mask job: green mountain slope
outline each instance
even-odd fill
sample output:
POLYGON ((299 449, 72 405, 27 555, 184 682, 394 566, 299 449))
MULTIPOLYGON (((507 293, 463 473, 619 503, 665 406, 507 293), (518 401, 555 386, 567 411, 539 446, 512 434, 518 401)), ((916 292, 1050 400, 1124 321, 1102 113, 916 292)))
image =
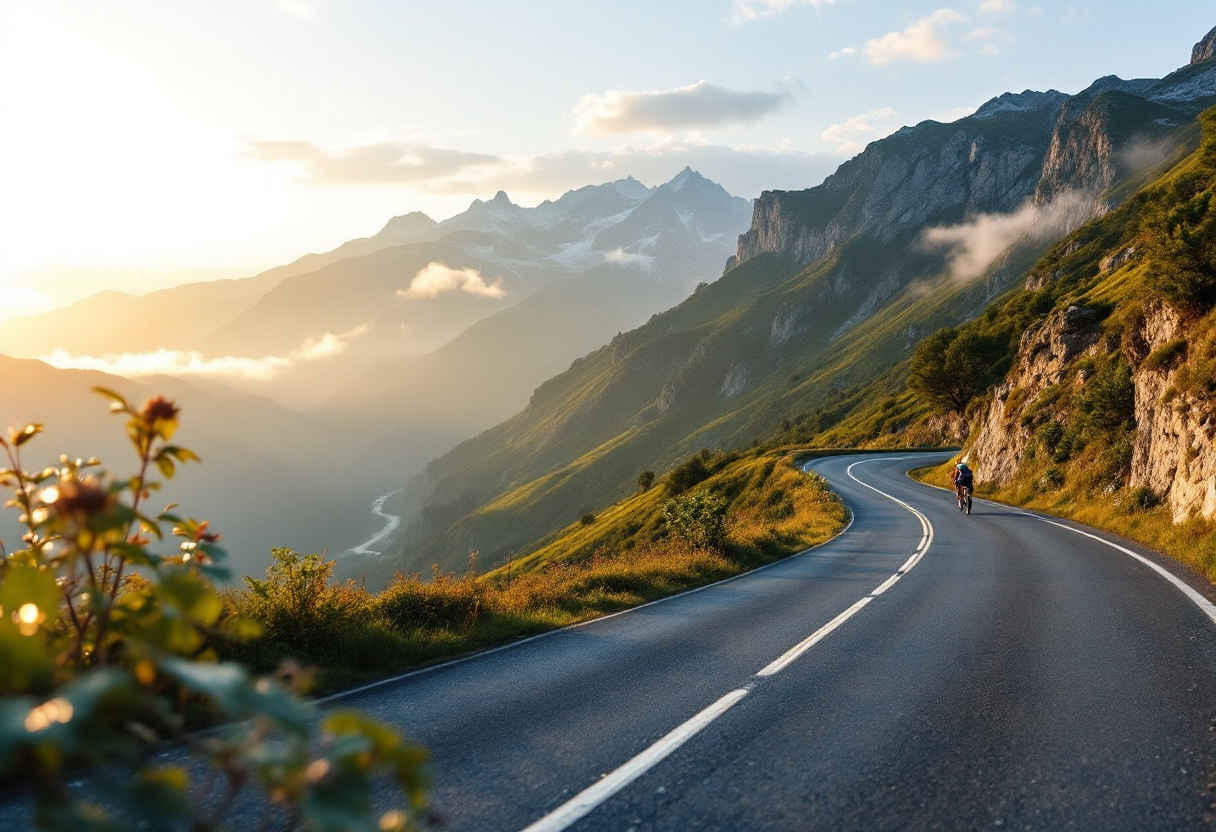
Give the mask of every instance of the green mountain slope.
POLYGON ((899 366, 921 338, 940 327, 969 320, 1016 283, 1060 234, 1125 195, 1130 181, 1147 174, 1145 165, 1100 165, 1144 137, 1168 153, 1188 138, 1187 126, 1204 101, 1216 100, 1216 83, 1203 96, 1167 101, 1160 81, 1118 82, 1103 78, 1070 109, 1060 93, 1029 93, 995 100, 969 118, 948 126, 928 122, 874 144, 819 187, 799 194, 766 193, 757 202, 752 230, 740 238, 739 253, 721 279, 538 387, 526 410, 432 463, 401 497, 398 508, 411 519, 400 545, 402 566, 411 571, 437 563, 452 569, 476 549, 488 565, 626 493, 641 469, 663 470, 698 447, 729 448, 769 436, 794 414, 879 405, 903 387, 899 366), (1048 217, 1053 204, 1066 206, 1053 235, 1030 225, 976 275, 959 275, 957 250, 926 247, 926 228, 955 226, 964 241, 978 214, 1015 212, 1050 176, 1058 195, 1070 176, 1064 156, 1081 172, 1081 199, 1041 202, 1036 219, 1048 217), (1085 141, 1070 139, 1080 118, 1089 119, 1085 141), (1052 147, 1073 148, 1052 158, 1052 147), (1143 131, 1128 128, 1140 118, 1143 131), (1085 152, 1097 161, 1083 165, 1085 152), (880 388, 863 388, 879 378, 880 388))

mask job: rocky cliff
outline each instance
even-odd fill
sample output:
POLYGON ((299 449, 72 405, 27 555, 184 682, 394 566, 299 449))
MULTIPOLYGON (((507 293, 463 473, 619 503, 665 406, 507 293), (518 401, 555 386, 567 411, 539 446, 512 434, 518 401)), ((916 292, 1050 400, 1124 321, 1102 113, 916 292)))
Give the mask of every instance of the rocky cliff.
POLYGON ((1194 47, 1192 51, 1191 62, 1192 65, 1200 63, 1209 59, 1216 53, 1216 27, 1199 42, 1194 47))
POLYGON ((1010 212, 1034 193, 1058 110, 1067 97, 1060 93, 1027 93, 996 98, 974 115, 949 125, 927 121, 874 143, 815 188, 798 192, 766 191, 754 202, 752 227, 739 237, 736 255, 727 263, 727 272, 763 254, 778 254, 796 269, 832 254, 843 241, 864 236, 882 244, 931 222, 958 222, 970 214, 1010 212))
MULTIPOLYGON (((1118 203, 1112 187, 1133 177, 1166 154, 1170 134, 1216 100, 1216 62, 1203 59, 1160 80, 1103 77, 1073 97, 1056 91, 1007 93, 986 103, 972 115, 948 125, 927 121, 872 144, 818 186, 801 192, 766 191, 755 201, 751 228, 739 237, 736 254, 727 261, 727 272, 763 254, 779 255, 796 268, 831 255, 848 239, 869 238, 885 243, 906 231, 933 222, 959 222, 976 214, 1009 213, 1030 197, 1041 208, 1068 194, 1081 196, 1069 203, 1069 226, 1102 214, 1118 203)), ((1209 55, 1216 45, 1216 32, 1196 46, 1195 55, 1209 55)))
MULTIPOLYGON (((1146 303, 1142 316, 1120 341, 1105 336, 1093 310, 1075 306, 1052 313, 1042 324, 1026 332, 1013 370, 996 391, 982 416, 970 456, 986 482, 1007 486, 1020 475, 1033 477, 1043 472, 1047 460, 1026 458, 1028 449, 1040 440, 1033 428, 1035 411, 1042 409, 1042 397, 1056 385, 1068 385, 1073 393, 1081 391, 1093 375, 1087 369, 1092 360, 1117 355, 1130 362, 1134 404, 1134 428, 1131 460, 1122 483, 1129 489, 1146 488, 1169 508, 1176 523, 1194 516, 1216 518, 1216 407, 1210 399, 1189 390, 1181 378, 1191 370, 1183 355, 1193 327, 1174 309, 1154 299, 1146 303)), ((1066 422, 1067 413, 1055 411, 1054 417, 1066 422)))

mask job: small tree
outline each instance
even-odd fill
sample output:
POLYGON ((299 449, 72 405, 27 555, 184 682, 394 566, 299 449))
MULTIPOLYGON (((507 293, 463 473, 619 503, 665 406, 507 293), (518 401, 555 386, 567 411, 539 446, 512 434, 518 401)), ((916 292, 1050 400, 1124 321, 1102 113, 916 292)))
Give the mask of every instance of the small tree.
POLYGON ((644 492, 648 490, 654 483, 656 476, 655 472, 652 470, 645 470, 638 475, 636 482, 640 490, 644 492))
POLYGON ((908 383, 909 388, 937 411, 964 414, 970 401, 983 391, 991 365, 987 343, 972 331, 947 328, 938 331, 921 342, 914 352, 908 383))
POLYGON ((283 829, 406 829, 422 803, 422 749, 403 743, 394 732, 349 712, 333 712, 322 721, 326 739, 315 738, 313 709, 291 692, 292 677, 254 679, 242 665, 218 661, 207 643, 215 636, 248 637, 256 627, 239 620, 227 620, 211 579, 223 576, 224 553, 207 524, 166 510, 152 514, 147 505, 161 484, 154 477, 172 478, 179 463, 198 460, 192 452, 171 443, 180 413, 174 402, 156 396, 137 410, 116 393, 99 389, 122 415, 137 458, 135 475, 117 478, 100 471, 98 461, 59 458, 59 465, 32 472, 22 468, 22 448, 42 431, 35 423, 0 439, 8 467, 0 469, 0 486, 10 488, 25 531, 19 550, 0 552, 0 779, 31 786, 37 802, 34 822, 44 829, 95 830, 126 828, 219 829, 233 800, 243 791, 255 789, 283 829), (405 796, 399 808, 380 816, 372 807, 373 776, 388 774, 405 796), (205 737, 188 733, 187 704, 230 723, 205 737), (167 738, 177 739, 198 765, 184 766, 158 761, 152 752, 167 738), (84 780, 84 791, 68 790, 68 780, 84 780))
POLYGON ((726 540, 726 502, 720 496, 702 490, 689 494, 685 494, 667 501, 663 511, 669 527, 676 536, 696 547, 719 548, 726 540))

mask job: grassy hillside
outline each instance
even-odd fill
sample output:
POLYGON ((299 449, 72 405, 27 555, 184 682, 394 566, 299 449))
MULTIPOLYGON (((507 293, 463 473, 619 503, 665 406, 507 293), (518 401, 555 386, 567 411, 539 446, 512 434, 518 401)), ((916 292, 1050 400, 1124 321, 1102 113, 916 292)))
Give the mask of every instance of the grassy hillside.
POLYGON ((789 555, 830 538, 844 527, 848 512, 820 477, 795 469, 788 452, 754 451, 740 454, 697 455, 653 485, 558 532, 536 549, 487 574, 477 574, 475 558, 462 576, 435 569, 425 584, 418 575, 398 576, 383 592, 370 593, 362 583, 332 581, 333 563, 281 549, 265 580, 226 595, 228 612, 260 622, 266 633, 254 642, 224 644, 224 653, 268 670, 288 656, 322 669, 322 689, 330 689, 362 679, 609 613, 721 579, 789 555), (699 504, 719 507, 722 537, 707 541, 665 515, 667 506, 699 504))

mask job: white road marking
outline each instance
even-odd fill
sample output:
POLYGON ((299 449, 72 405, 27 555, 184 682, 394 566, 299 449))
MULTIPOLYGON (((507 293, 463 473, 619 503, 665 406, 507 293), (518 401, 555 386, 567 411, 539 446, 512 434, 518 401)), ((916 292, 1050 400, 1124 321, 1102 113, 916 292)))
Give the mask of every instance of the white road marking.
POLYGON ((673 752, 744 698, 749 693, 749 688, 740 688, 729 693, 688 720, 624 764, 526 828, 523 832, 561 832, 635 780, 673 752))
POLYGON ((916 551, 897 571, 874 590, 782 655, 755 674, 761 677, 771 676, 781 671, 808 650, 846 622, 875 598, 883 594, 920 562, 931 545, 934 535, 933 526, 923 514, 905 502, 862 481, 853 474, 853 468, 866 462, 883 461, 909 458, 905 456, 884 458, 872 458, 853 463, 846 470, 847 475, 856 482, 897 503, 915 515, 921 522, 923 534, 916 551))
MULTIPOLYGON (((1158 564, 1128 548, 1091 533, 1029 511, 1019 510, 1018 514, 1079 534, 1115 549, 1135 559, 1156 572, 1176 587, 1204 613, 1216 625, 1216 606, 1191 586, 1158 564)), ((1001 508, 1018 508, 1008 504, 976 498, 978 502, 1001 508)), ((949 491, 950 489, 928 483, 920 483, 929 487, 949 491)))
POLYGON ((782 670, 805 652, 847 621, 874 599, 872 594, 862 598, 821 628, 759 671, 756 675, 763 677, 774 675, 782 670))
MULTIPOLYGON (((749 685, 729 693, 672 731, 657 742, 633 758, 534 823, 525 828, 522 832, 562 832, 664 759, 740 701, 753 687, 749 685)), ((849 619, 914 567, 928 550, 933 540, 933 528, 923 514, 902 501, 856 478, 851 469, 862 462, 857 462, 847 468, 849 477, 909 510, 921 520, 923 534, 917 550, 901 568, 876 589, 759 672, 757 676, 769 676, 778 672, 849 619)), ((909 458, 912 454, 898 457, 877 458, 861 460, 865 462, 909 458)), ((856 515, 850 511, 850 519, 845 531, 853 524, 856 515)))
POLYGON ((811 552, 837 539, 850 529, 855 519, 854 513, 850 509, 848 522, 842 531, 830 539, 795 554, 703 586, 694 588, 619 611, 547 631, 496 647, 480 650, 439 663, 400 674, 313 700, 317 705, 351 696, 417 676, 429 674, 448 667, 479 659, 498 652, 515 649, 530 642, 550 637, 573 630, 594 625, 619 616, 625 616, 654 605, 662 604, 756 574, 765 570, 779 566, 811 552))
POLYGON ((1048 524, 1071 531, 1104 544, 1126 554, 1142 563, 1158 573, 1182 592, 1188 598, 1211 620, 1216 624, 1216 606, 1193 588, 1163 567, 1128 548, 1105 539, 1097 535, 1027 512, 1022 512, 1027 516, 1032 517, 1048 524))

